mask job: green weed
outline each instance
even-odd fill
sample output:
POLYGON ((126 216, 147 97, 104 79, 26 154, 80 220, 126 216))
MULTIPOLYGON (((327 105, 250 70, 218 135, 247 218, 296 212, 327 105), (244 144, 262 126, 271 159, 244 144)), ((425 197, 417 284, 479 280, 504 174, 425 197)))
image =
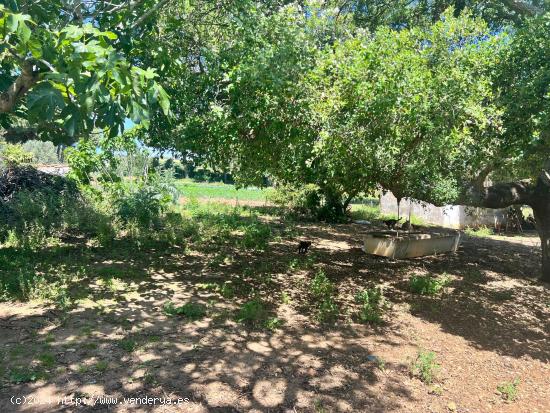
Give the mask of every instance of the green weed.
POLYGON ((381 288, 368 288, 356 294, 355 299, 356 303, 360 304, 360 308, 358 316, 362 322, 371 323, 380 323, 382 320, 382 316, 386 306, 385 300, 381 288))
POLYGON ((138 348, 138 342, 133 339, 129 338, 125 338, 118 341, 118 347, 130 353, 134 351, 138 348))
POLYGON ((107 361, 99 360, 94 366, 95 370, 102 373, 106 371, 108 368, 109 367, 109 363, 107 361))
POLYGON ((468 235, 472 237, 477 237, 481 238, 488 237, 494 235, 494 231, 489 228, 485 226, 482 226, 475 229, 471 228, 470 227, 466 228, 464 232, 468 235))
POLYGON ((254 299, 243 304, 239 310, 237 314, 236 319, 238 322, 257 326, 264 320, 266 319, 268 314, 267 309, 265 305, 262 301, 258 299, 254 299))
POLYGON ((516 378, 511 382, 505 382, 497 386, 497 390, 502 396, 505 400, 510 401, 514 401, 517 397, 519 390, 520 379, 516 378))
POLYGON ((416 376, 422 381, 427 384, 431 384, 435 380, 438 373, 441 367, 436 360, 436 354, 435 352, 420 350, 417 355, 416 359, 413 363, 411 367, 411 373, 416 376))
POLYGON ((439 278, 434 278, 429 276, 425 276, 413 275, 409 281, 409 287, 412 292, 417 294, 424 295, 435 295, 441 291, 449 283, 449 279, 447 277, 439 278))
POLYGON ((30 368, 18 367, 14 367, 16 368, 11 369, 9 373, 9 378, 8 376, 10 382, 16 384, 32 382, 45 378, 45 374, 41 371, 30 368))
POLYGON ((178 315, 182 315, 192 320, 200 319, 206 315, 206 308, 204 305, 195 303, 189 302, 180 307, 176 307, 172 302, 167 302, 169 303, 165 303, 163 308, 165 314, 171 316, 178 315))
POLYGON ((283 320, 280 319, 276 317, 270 317, 272 318, 268 318, 265 322, 265 327, 269 330, 275 330, 279 328, 283 325, 283 320))
POLYGON ((323 270, 319 270, 311 282, 309 288, 310 293, 314 301, 317 308, 317 312, 316 317, 318 321, 324 323, 331 322, 335 322, 339 314, 339 308, 334 299, 335 288, 326 275, 323 270))
POLYGON ((284 304, 289 304, 291 303, 291 299, 290 295, 286 292, 282 292, 281 295, 281 302, 284 304))
POLYGON ((46 368, 51 368, 56 365, 55 364, 56 360, 54 355, 50 353, 42 353, 38 358, 42 365, 46 368))

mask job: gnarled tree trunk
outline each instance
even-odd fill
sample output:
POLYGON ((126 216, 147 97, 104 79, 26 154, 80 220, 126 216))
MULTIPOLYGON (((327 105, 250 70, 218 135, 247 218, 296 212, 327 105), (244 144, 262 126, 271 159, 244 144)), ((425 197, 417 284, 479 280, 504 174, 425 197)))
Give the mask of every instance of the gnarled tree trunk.
POLYGON ((478 207, 491 208, 505 208, 514 205, 528 205, 532 207, 537 225, 537 229, 541 240, 542 258, 542 274, 541 279, 546 282, 550 282, 550 174, 543 170, 536 183, 525 181, 498 184, 485 188, 471 188, 459 201, 460 204, 478 207))
POLYGON ((541 240, 542 258, 542 279, 545 281, 550 282, 550 181, 547 175, 542 174, 534 189, 530 205, 533 209, 535 219, 538 232, 541 240))

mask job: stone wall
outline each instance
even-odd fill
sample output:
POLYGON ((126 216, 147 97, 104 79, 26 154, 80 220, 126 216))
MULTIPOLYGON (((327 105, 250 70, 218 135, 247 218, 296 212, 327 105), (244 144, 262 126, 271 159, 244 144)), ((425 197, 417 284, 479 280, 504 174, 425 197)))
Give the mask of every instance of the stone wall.
POLYGON ((70 169, 71 168, 67 165, 62 164, 59 164, 55 165, 37 165, 35 166, 39 171, 53 175, 64 176, 65 176, 69 173, 70 169))
MULTIPOLYGON (((504 222, 505 210, 495 210, 480 208, 475 208, 456 205, 451 205, 443 207, 438 207, 431 204, 403 199, 400 205, 400 216, 407 218, 410 210, 412 215, 429 224, 458 229, 463 229, 467 227, 476 227, 483 226, 494 227, 497 222, 500 223, 504 222)), ((397 215, 397 201, 395 197, 391 192, 380 195, 380 210, 382 215, 397 215)))

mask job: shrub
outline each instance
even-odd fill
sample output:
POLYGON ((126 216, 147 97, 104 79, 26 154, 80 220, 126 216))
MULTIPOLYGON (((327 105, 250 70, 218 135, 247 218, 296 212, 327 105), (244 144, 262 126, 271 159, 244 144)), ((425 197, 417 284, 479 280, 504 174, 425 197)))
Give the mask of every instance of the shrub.
POLYGON ((248 249, 265 250, 268 244, 268 242, 271 236, 271 230, 269 226, 260 222, 256 222, 245 227, 243 236, 241 242, 242 248, 248 249))
POLYGON ((441 367, 436 360, 436 354, 435 352, 420 350, 417 355, 417 357, 411 367, 411 371, 413 375, 417 376, 420 380, 427 384, 431 384, 435 380, 438 373, 441 367))
POLYGON ((444 277, 439 279, 428 276, 413 275, 409 280, 409 284, 410 290, 414 293, 422 295, 434 295, 440 292, 449 282, 448 278, 444 277))
POLYGON ((334 286, 330 281, 324 272, 321 269, 312 280, 310 286, 310 293, 315 301, 315 305, 317 309, 317 313, 316 318, 321 322, 335 322, 339 313, 339 309, 333 297, 335 290, 334 286))
POLYGON ((315 277, 313 279, 310 286, 310 291, 313 297, 314 298, 320 300, 331 297, 334 293, 335 290, 333 285, 323 271, 319 270, 315 277))
POLYGON ((0 148, 0 167, 4 166, 9 168, 18 165, 31 163, 33 159, 33 154, 25 150, 22 146, 17 144, 1 143, 0 148))
POLYGON ((277 187, 269 196, 269 200, 275 204, 289 210, 294 213, 303 215, 316 216, 317 212, 321 206, 321 197, 318 186, 313 184, 308 184, 300 187, 296 187, 288 185, 282 185, 277 187))
POLYGON ((357 293, 354 300, 361 306, 358 314, 360 321, 365 322, 380 323, 382 320, 382 315, 385 309, 385 301, 381 288, 369 288, 357 293))
POLYGON ((339 313, 339 308, 335 301, 331 296, 322 300, 318 305, 318 311, 316 317, 319 322, 324 323, 332 323, 336 321, 338 317, 339 313))
POLYGON ((160 216, 165 209, 167 203, 165 198, 157 191, 153 188, 145 186, 133 189, 121 185, 111 196, 112 203, 115 209, 115 215, 125 224, 134 224, 141 228, 147 229, 160 226, 160 216))
POLYGON ((22 145, 22 149, 32 154, 33 162, 37 163, 46 164, 54 164, 59 162, 56 149, 53 143, 49 141, 29 140, 22 145))

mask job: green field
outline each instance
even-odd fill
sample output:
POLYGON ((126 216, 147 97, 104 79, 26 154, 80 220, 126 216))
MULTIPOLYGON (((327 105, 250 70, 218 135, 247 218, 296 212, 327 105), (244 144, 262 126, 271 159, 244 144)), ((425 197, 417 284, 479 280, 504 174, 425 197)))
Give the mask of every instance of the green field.
POLYGON ((215 183, 197 182, 190 179, 182 179, 177 181, 176 185, 178 189, 184 197, 199 198, 236 199, 240 200, 265 201, 267 196, 274 190, 270 188, 263 188, 251 187, 238 189, 233 185, 219 182, 215 183))

